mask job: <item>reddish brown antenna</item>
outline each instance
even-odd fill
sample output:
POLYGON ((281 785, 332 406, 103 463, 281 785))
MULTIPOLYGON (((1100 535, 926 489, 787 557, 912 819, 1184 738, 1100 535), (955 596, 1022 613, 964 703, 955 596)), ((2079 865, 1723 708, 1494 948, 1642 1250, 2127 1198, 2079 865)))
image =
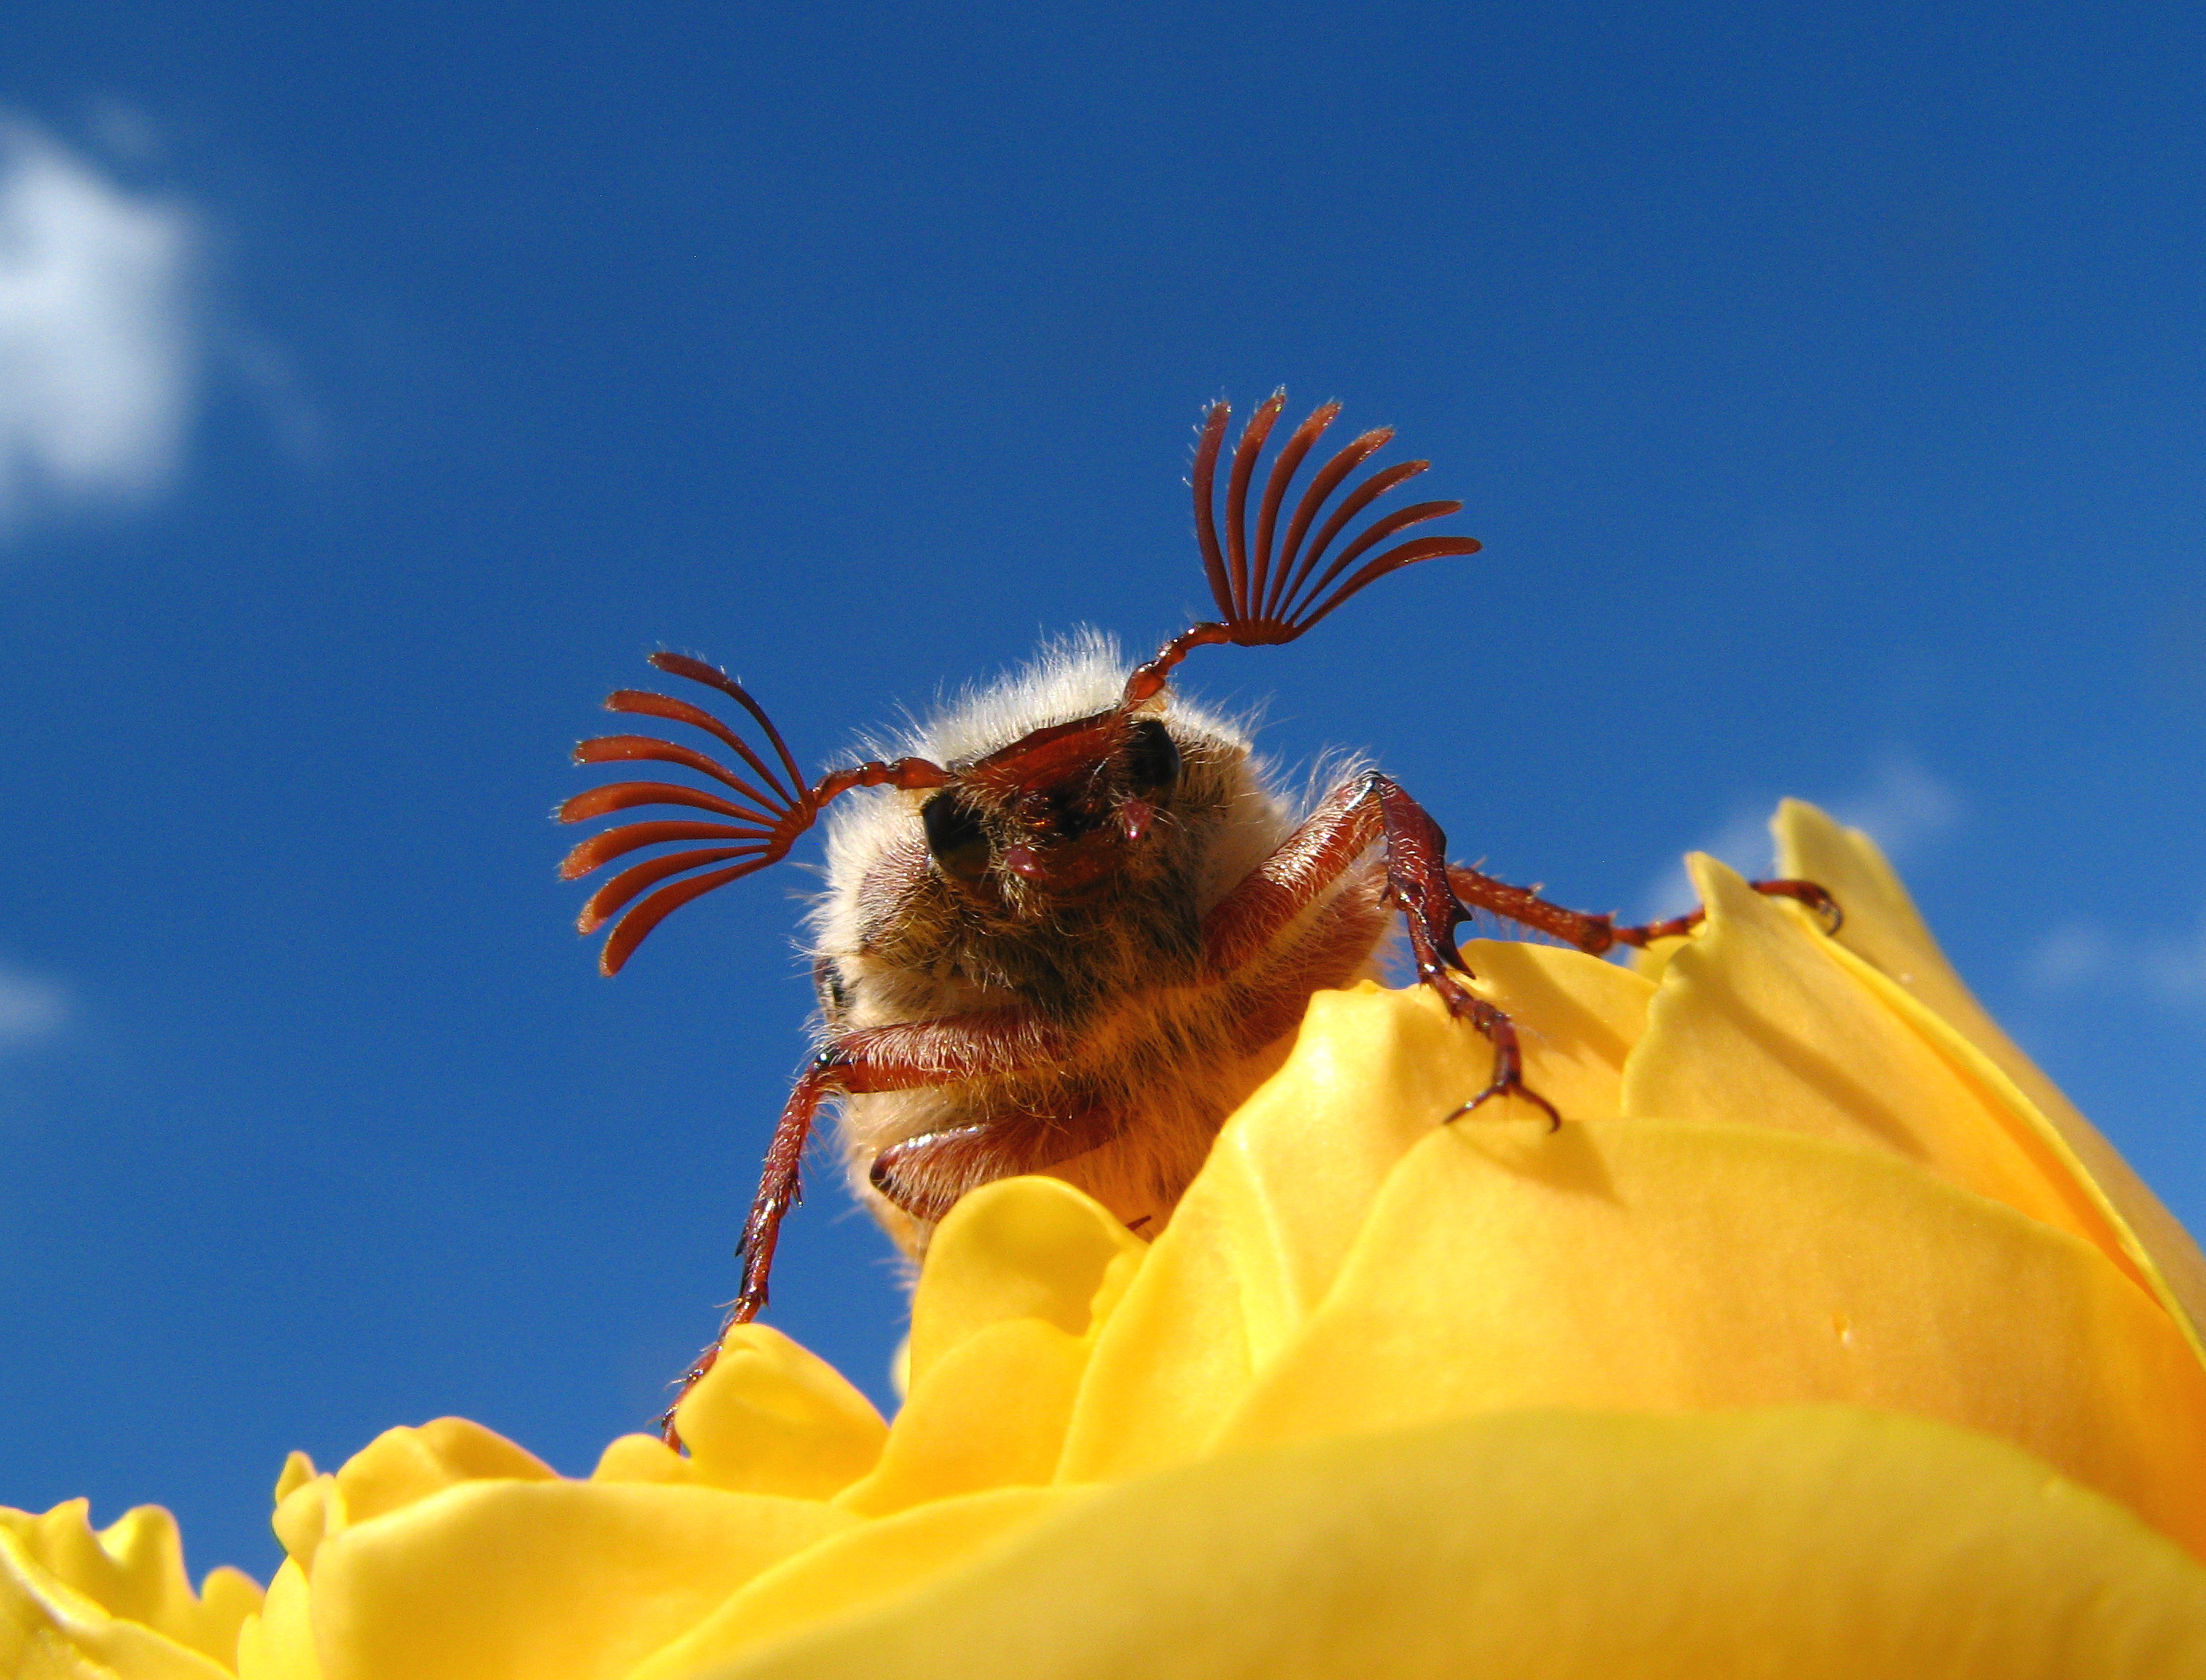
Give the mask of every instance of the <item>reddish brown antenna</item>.
POLYGON ((617 690, 604 702, 609 711, 660 718, 702 730, 731 749, 756 779, 748 779, 704 753, 656 737, 623 734, 585 740, 573 750, 577 763, 665 762, 699 772, 730 789, 733 798, 674 782, 621 782, 596 788, 567 800, 556 813, 559 821, 572 823, 640 807, 680 806, 731 819, 731 822, 653 819, 605 830, 575 847, 561 864, 562 878, 576 879, 630 852, 664 843, 713 839, 731 843, 664 854, 625 869, 594 892, 577 918, 579 932, 591 933, 651 888, 659 888, 621 915, 600 954, 601 972, 614 974, 659 921, 694 899, 779 861, 829 801, 856 786, 935 787, 951 779, 943 768, 922 759, 866 762, 808 784, 778 730, 758 703, 723 670, 685 656, 661 652, 650 657, 654 667, 717 689, 740 703, 763 731, 779 762, 771 764, 718 718, 687 701, 647 691, 617 690), (713 865, 727 865, 661 887, 660 882, 713 865))
POLYGON ((1137 704, 1160 691, 1172 670, 1195 646, 1228 643, 1243 646, 1277 645, 1297 639, 1368 585, 1391 572, 1431 557, 1476 553, 1482 545, 1475 539, 1428 535, 1398 544, 1350 570, 1369 551, 1416 525, 1461 511, 1459 501, 1429 501, 1404 507, 1374 521, 1327 562, 1327 552, 1348 525, 1376 499, 1428 469, 1428 461, 1411 461, 1378 471, 1350 491, 1303 550, 1311 524, 1344 480, 1394 436, 1392 428, 1376 428, 1353 439, 1316 471, 1295 509, 1275 559, 1272 544, 1279 510, 1298 468, 1341 410, 1338 402, 1321 405, 1296 429, 1274 458, 1260 505, 1253 551, 1248 539, 1248 495, 1261 454, 1285 405, 1283 389, 1253 412, 1235 450, 1227 486, 1225 541, 1221 547, 1215 512, 1215 478, 1231 408, 1221 400, 1207 409, 1198 441, 1191 478, 1197 538, 1219 621, 1198 623, 1171 641, 1130 678, 1124 703, 1137 704))

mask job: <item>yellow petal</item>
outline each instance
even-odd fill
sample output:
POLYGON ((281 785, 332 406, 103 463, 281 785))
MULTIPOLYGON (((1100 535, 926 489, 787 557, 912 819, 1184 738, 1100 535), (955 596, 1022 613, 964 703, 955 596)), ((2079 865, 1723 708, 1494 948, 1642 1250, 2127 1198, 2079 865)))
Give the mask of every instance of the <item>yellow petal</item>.
POLYGON ((2168 1316, 2089 1245, 1875 1151, 1760 1127, 1640 1119, 1544 1127, 1458 1125, 1429 1139, 1401 1163, 1326 1305, 1297 1346, 1254 1391, 1223 1444, 1262 1444, 1542 1404, 1689 1410, 1802 1402, 1847 1401, 1941 1420, 2013 1441, 2206 1555, 2206 1377, 2168 1316))
POLYGON ((1624 1078, 1625 1113, 1775 1127, 1881 1149, 2095 1244, 2149 1293, 2153 1287, 2102 1203, 2028 1119, 1959 1069, 1890 1009, 1800 914, 1753 892, 1738 875, 1715 860, 1696 856, 1690 864, 1708 916, 1697 937, 1670 961, 1624 1078))
POLYGON ((1873 841, 1860 831, 1842 829, 1813 806, 1787 800, 1773 822, 1781 873, 1817 880, 1833 892, 1845 916, 1837 940, 1912 995, 1989 1058, 2058 1132, 2135 1235, 2195 1330, 2206 1326, 2206 1255, 2114 1147, 1997 1026, 1947 962, 1904 887, 1873 841))
POLYGON ((313 1480, 318 1473, 311 1457, 303 1451, 294 1450, 288 1454, 274 1490, 274 1499, 278 1505, 293 1492, 313 1480))
POLYGON ((1146 1254, 1147 1244, 1126 1230, 1091 1198, 1058 1180, 1033 1177, 986 1185, 963 1198, 943 1221, 932 1242, 914 1303, 907 1382, 915 1391, 941 1357, 979 1331, 1009 1319, 1037 1319, 1076 1338, 1087 1336, 1106 1272, 1120 1257, 1146 1254))
POLYGON ((632 1672, 628 1680, 683 1680, 786 1634, 908 1591, 929 1577, 945 1572, 1001 1536, 1086 1496, 1087 1490, 1016 1486, 935 1502, 846 1530, 769 1570, 737 1593, 703 1623, 632 1672))
MULTIPOLYGON (((1511 1016, 1524 1047, 1526 1081, 1568 1119, 1608 1118, 1621 1114, 1621 1081, 1629 1053, 1643 1033, 1654 986, 1630 969, 1573 950, 1505 941, 1472 940, 1462 947, 1473 976, 1473 990, 1511 1016)), ((1491 1060, 1491 1047, 1474 1036, 1468 1040, 1472 1060, 1491 1060)))
POLYGON ((775 1498, 701 1487, 513 1480, 465 1482, 331 1535, 323 1541, 312 1578, 312 1619, 325 1680, 611 1680, 693 1626, 760 1570, 846 1526, 852 1519, 818 1502, 775 1498))
POLYGON ((695 1480, 733 1491, 809 1498, 826 1498, 869 1471, 880 1456, 888 1428, 869 1401, 830 1366, 779 1332, 760 1324, 731 1326, 712 1370, 685 1396, 677 1410, 677 1428, 689 1449, 695 1480))
POLYGON ((881 1516, 916 1504, 998 1487, 1046 1484, 1058 1467, 1070 1409, 1097 1332, 1142 1264, 1148 1248, 1087 1194, 1056 1179, 1025 1177, 984 1186, 959 1201, 934 1236, 915 1296, 909 1349, 910 1389, 872 1473, 838 1495, 837 1504, 862 1516, 881 1516))
POLYGON ((240 1631, 246 1622, 261 1611, 265 1597, 259 1585, 242 1571, 229 1566, 218 1566, 203 1579, 200 1590, 201 1611, 198 1619, 202 1633, 184 1640, 229 1665, 232 1662, 240 1631))
POLYGON ((1100 1335, 1072 1421, 1059 1475, 1069 1480, 1111 1480, 1198 1454, 1256 1370, 1297 1332, 1360 1228, 1368 1204, 1401 1153, 1482 1085, 1488 1071, 1482 1041, 1421 997, 1367 986, 1314 996, 1290 1059, 1225 1124, 1206 1163, 1100 1335), (1339 1124, 1344 1107, 1367 1123, 1339 1124))
MULTIPOLYGON (((38 1554, 44 1547, 34 1527, 47 1520, 10 1510, 0 1522, 0 1673, 26 1680, 225 1680, 230 1666, 140 1623, 114 1615, 96 1599, 47 1567, 38 1554)), ((58 1506, 47 1518, 61 1515, 82 1523, 82 1501, 58 1506)))
POLYGON ((1630 950, 1627 959, 1633 971, 1651 982, 1658 985, 1672 956, 1692 944, 1690 934, 1656 939, 1648 945, 1630 950))
POLYGON ((311 1590, 307 1575, 296 1559, 287 1559, 272 1580, 259 1613, 247 1618, 239 1635, 237 1652, 239 1680, 323 1680, 314 1648, 311 1620, 311 1590))
POLYGON ((695 1485, 702 1482, 693 1460, 667 1447, 659 1437, 634 1433, 618 1437, 604 1449, 589 1480, 599 1481, 695 1485))
POLYGON ((239 1626, 260 1604, 260 1588, 236 1569, 218 1568, 209 1574, 200 1593, 194 1593, 185 1570, 181 1538, 171 1514, 158 1506, 139 1506, 97 1534, 89 1528, 87 1500, 65 1502, 40 1516, 0 1509, 0 1528, 18 1537, 27 1562, 92 1601, 110 1617, 144 1626, 228 1666, 233 1660, 239 1626))
POLYGON ((318 1474, 284 1490, 290 1479, 288 1474, 277 1484, 281 1496, 271 1518, 271 1527, 288 1553, 288 1561, 310 1574, 321 1542, 346 1524, 344 1504, 335 1474, 318 1474))
MULTIPOLYGON (((1348 992, 1314 995, 1289 1061, 1228 1121, 1203 1168, 1105 1330, 1076 1408, 1059 1477, 1074 1481, 1114 1479, 1179 1461, 1202 1451, 1249 1382, 1297 1335, 1362 1227, 1372 1198, 1404 1151, 1485 1087, 1493 1074, 1493 1047, 1423 987, 1390 992, 1367 983, 1348 992)), ((1642 1029, 1653 986, 1634 973, 1573 951, 1476 940, 1464 947, 1480 993, 1510 1012, 1523 1033, 1528 1081, 1572 1118, 1618 1113, 1623 1067, 1642 1029)))
POLYGON ((889 1433, 888 1443, 874 1471, 837 1497, 838 1505, 862 1516, 880 1516, 927 1501, 1005 1486, 1038 1486, 1051 1480, 1063 1452, 1066 1427, 1090 1354, 1088 1342, 1035 1318, 1005 1320, 975 1333, 933 1363, 914 1386, 889 1433))
POLYGON ((470 1420, 445 1416, 419 1427, 388 1429, 345 1463, 335 1476, 349 1521, 356 1524, 463 1481, 491 1479, 552 1480, 557 1472, 519 1446, 470 1420))
POLYGON ((417 1427, 402 1427, 385 1431, 333 1474, 315 1474, 305 1454, 292 1454, 277 1484, 278 1504, 271 1523, 292 1560, 311 1576, 324 1539, 355 1522, 366 1521, 465 1481, 478 1480, 552 1480, 557 1473, 516 1444, 467 1419, 446 1416, 417 1427))
POLYGON ((1864 961, 1840 947, 1833 954, 1855 971, 1857 979, 1946 1059, 1957 1074, 1972 1085, 1982 1098, 2012 1117, 2014 1130, 2036 1137, 2065 1178, 2090 1200, 2112 1235, 2126 1269, 2138 1278, 2179 1326, 2202 1365, 2206 1365, 2206 1342, 2202 1342, 2198 1326, 2161 1266, 2124 1212, 2053 1123, 1988 1057, 1920 1001, 1864 961))
POLYGON ((2123 1511, 2005 1445, 1917 1420, 1832 1408, 1664 1419, 1581 1413, 1513 1415, 1233 1456, 1102 1490, 895 1602, 840 1618, 710 1672, 718 1680, 810 1680, 891 1674, 901 1680, 1216 1680, 1217 1677, 1385 1676, 1389 1680, 1535 1674, 1546 1680, 1700 1680, 1722 1675, 2011 1680, 2028 1675, 2167 1680, 2206 1672, 2206 1571, 2123 1511))

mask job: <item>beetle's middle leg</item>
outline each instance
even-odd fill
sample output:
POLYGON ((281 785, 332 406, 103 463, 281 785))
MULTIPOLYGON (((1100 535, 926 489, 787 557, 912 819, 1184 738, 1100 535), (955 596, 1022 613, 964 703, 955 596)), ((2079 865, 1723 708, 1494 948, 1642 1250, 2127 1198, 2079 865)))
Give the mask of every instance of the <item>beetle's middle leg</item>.
MULTIPOLYGON (((1613 915, 1576 912, 1547 901, 1530 890, 1515 886, 1469 868, 1453 866, 1448 872, 1452 890, 1468 904, 1549 934, 1592 956, 1603 956, 1619 945, 1643 948, 1654 940, 1688 934, 1706 919, 1704 908, 1664 921, 1636 926, 1618 926, 1613 915)), ((1827 891, 1816 883, 1796 879, 1771 879, 1748 882, 1752 890, 1765 896, 1792 898, 1827 920, 1827 932, 1835 934, 1842 922, 1842 911, 1827 891)))
POLYGON ((882 1147, 867 1169, 869 1183, 890 1202, 918 1221, 938 1222, 969 1189, 1005 1177, 1040 1172, 1098 1148, 1124 1134, 1124 1117, 1101 1105, 1086 1105, 1064 1112, 1000 1111, 981 1122, 919 1134, 882 1147))

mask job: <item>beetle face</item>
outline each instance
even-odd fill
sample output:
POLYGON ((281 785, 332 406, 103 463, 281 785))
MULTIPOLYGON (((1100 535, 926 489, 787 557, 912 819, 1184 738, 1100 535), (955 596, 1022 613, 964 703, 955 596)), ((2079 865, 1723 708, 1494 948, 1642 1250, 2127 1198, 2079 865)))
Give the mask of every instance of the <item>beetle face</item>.
POLYGON ((1159 804, 1169 799, 1179 775, 1180 751, 1160 718, 1116 710, 1036 730, 955 773, 953 782, 927 800, 921 815, 930 855, 943 876, 966 891, 1002 901, 1034 894, 1057 903, 1084 897, 1116 879, 1151 840, 1159 804))

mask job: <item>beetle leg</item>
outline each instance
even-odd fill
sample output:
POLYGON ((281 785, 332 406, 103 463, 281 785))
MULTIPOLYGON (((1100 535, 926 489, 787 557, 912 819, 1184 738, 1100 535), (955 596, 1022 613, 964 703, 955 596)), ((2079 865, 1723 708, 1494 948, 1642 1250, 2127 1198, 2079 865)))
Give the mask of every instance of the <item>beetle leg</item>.
POLYGON ((1255 960, 1306 910, 1320 901, 1377 842, 1383 849, 1386 896, 1404 914, 1419 978, 1441 998, 1452 1016, 1473 1024, 1495 1046, 1494 1072, 1487 1087, 1455 1112, 1461 1116, 1496 1096, 1517 1095, 1537 1105, 1559 1126, 1554 1107, 1523 1082, 1522 1051, 1513 1024, 1504 1012, 1471 993, 1456 976, 1470 974, 1452 932, 1470 914, 1452 885, 1444 832, 1400 785, 1379 771, 1366 771, 1331 793, 1296 831, 1208 914, 1204 926, 1206 965, 1213 974, 1228 974, 1255 960))
POLYGON ((1069 1115, 1007 1113, 981 1122, 918 1135, 884 1147, 869 1166, 871 1186, 897 1207, 921 1222, 938 1222, 969 1189, 1003 1177, 1038 1172, 1100 1147, 1123 1130, 1118 1117, 1101 1109, 1089 1108, 1069 1115))
MULTIPOLYGON (((1663 921, 1639 926, 1618 926, 1613 915, 1575 912, 1545 900, 1529 890, 1511 885, 1470 868, 1452 866, 1448 872, 1452 890, 1467 904, 1548 934, 1590 955, 1602 956, 1619 944, 1642 948, 1654 939, 1686 935, 1705 918, 1702 909, 1663 921)), ((1842 919, 1839 906, 1826 890, 1815 883, 1793 879, 1750 882, 1754 890, 1768 896, 1790 897, 1804 904, 1828 920, 1828 931, 1835 933, 1842 919)))
MULTIPOLYGON (((1788 897, 1804 905, 1827 922, 1826 933, 1835 936, 1843 924, 1843 913, 1830 892, 1815 882, 1791 879, 1776 879, 1749 882, 1753 890, 1766 896, 1788 897)), ((1613 943, 1643 948, 1655 939, 1688 935, 1705 920, 1705 908, 1697 908, 1686 914, 1646 925, 1614 928, 1613 943)))
POLYGON ((798 1078, 774 1130, 738 1251, 742 1261, 742 1285, 719 1334, 683 1374, 674 1402, 660 1419, 662 1439, 678 1448, 674 1416, 681 1401, 712 1367, 729 1328, 753 1320, 767 1303, 769 1279, 781 1222, 801 1198, 801 1160, 820 1104, 828 1095, 920 1088, 987 1074, 1009 1072, 1058 1054, 1053 1031, 1025 1010, 1006 1010, 922 1022, 868 1028, 841 1035, 821 1050, 798 1078))
POLYGON ((1551 1103, 1523 1083, 1522 1049, 1513 1023, 1505 1012, 1470 993, 1455 977, 1471 973, 1453 938, 1453 929, 1470 915, 1456 891, 1446 861, 1446 836, 1427 812, 1390 778, 1376 775, 1370 779, 1382 817, 1388 890, 1404 914, 1420 979, 1436 991, 1456 1017, 1470 1020, 1495 1046, 1494 1070, 1488 1086, 1448 1117, 1450 1120, 1469 1113, 1496 1096, 1518 1095, 1547 1113, 1551 1129, 1560 1127, 1560 1117, 1551 1103))

